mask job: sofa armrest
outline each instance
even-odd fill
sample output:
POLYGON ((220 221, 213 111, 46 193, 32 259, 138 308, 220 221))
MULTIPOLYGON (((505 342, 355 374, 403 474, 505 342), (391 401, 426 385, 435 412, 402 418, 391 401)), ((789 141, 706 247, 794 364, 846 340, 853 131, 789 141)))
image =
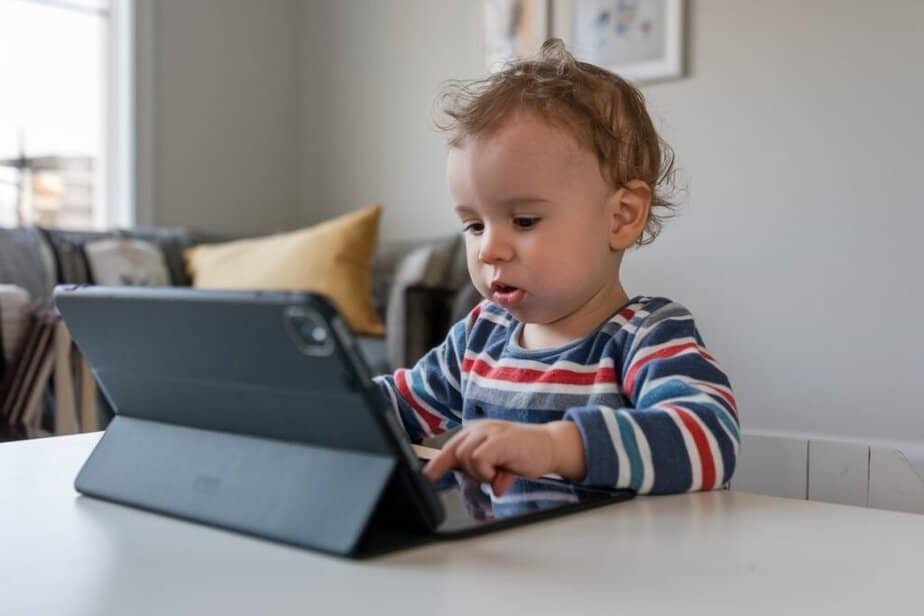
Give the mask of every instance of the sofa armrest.
POLYGON ((403 342, 403 366, 412 366, 424 356, 428 351, 441 343, 452 325, 451 318, 452 304, 456 293, 454 289, 413 285, 405 288, 405 315, 403 332, 389 332, 389 335, 399 336, 403 342))

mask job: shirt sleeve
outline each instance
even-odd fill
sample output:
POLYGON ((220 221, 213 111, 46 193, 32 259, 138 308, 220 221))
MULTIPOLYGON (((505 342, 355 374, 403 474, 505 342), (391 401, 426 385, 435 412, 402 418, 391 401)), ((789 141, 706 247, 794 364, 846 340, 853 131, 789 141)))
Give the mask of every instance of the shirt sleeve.
POLYGON ((477 306, 468 317, 456 323, 440 345, 431 350, 410 369, 399 369, 390 375, 377 376, 373 379, 383 396, 397 414, 411 441, 416 443, 461 425, 463 403, 460 381, 461 366, 464 356, 467 334, 478 315, 479 310, 477 306))
POLYGON ((668 303, 654 311, 635 327, 616 362, 623 391, 629 403, 624 409, 599 406, 571 408, 564 418, 575 422, 583 439, 587 472, 584 484, 630 488, 641 494, 671 493, 714 489, 727 484, 734 472, 740 439, 737 407, 727 376, 706 349, 690 313, 678 303, 668 303))

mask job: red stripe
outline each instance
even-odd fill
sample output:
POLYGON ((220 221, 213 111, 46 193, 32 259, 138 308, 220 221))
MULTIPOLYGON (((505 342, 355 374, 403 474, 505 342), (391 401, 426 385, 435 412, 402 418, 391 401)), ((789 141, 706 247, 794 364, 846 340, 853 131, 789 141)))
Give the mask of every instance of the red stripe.
POLYGON ((631 366, 625 379, 624 386, 625 391, 631 394, 634 388, 634 381, 639 370, 650 362, 656 359, 662 359, 671 357, 691 348, 697 348, 702 356, 703 353, 696 342, 689 342, 678 345, 665 347, 635 363, 631 366))
POLYGON ((737 417, 737 408, 736 401, 732 394, 729 393, 717 388, 711 388, 715 393, 723 398, 728 404, 737 417))
POLYGON ((416 399, 407 380, 405 369, 400 369, 395 372, 395 382, 399 392, 402 397, 422 418, 429 428, 431 433, 439 432, 441 423, 440 419, 431 412, 419 404, 416 399))
POLYGON ((691 416, 690 412, 685 409, 679 407, 671 406, 671 408, 676 411, 684 425, 690 432, 698 450, 701 464, 702 474, 702 490, 709 490, 714 489, 716 480, 716 472, 715 465, 711 450, 705 433, 697 421, 691 416))
POLYGON ((493 366, 480 359, 464 358, 462 372, 467 373, 473 372, 482 377, 502 381, 517 383, 542 383, 576 385, 592 385, 599 382, 612 383, 616 381, 616 373, 612 367, 600 367, 596 372, 579 372, 562 369, 554 369, 544 370, 498 366, 493 366))
POLYGON ((636 311, 631 308, 626 308, 619 312, 618 316, 624 318, 628 323, 634 315, 636 311))
POLYGON ((469 322, 472 326, 477 320, 480 314, 481 308, 482 306, 480 302, 472 310, 469 316, 469 322))
POLYGON ((701 381, 696 381, 695 384, 703 388, 707 393, 716 395, 723 399, 732 410, 733 414, 737 416, 737 406, 736 401, 732 393, 728 392, 716 385, 712 383, 701 381))

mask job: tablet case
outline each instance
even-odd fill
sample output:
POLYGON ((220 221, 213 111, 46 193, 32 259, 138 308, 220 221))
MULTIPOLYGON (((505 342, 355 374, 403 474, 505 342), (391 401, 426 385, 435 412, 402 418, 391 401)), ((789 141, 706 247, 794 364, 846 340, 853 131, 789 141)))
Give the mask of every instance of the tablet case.
POLYGON ((56 288, 55 299, 74 339, 91 366, 116 415, 75 481, 77 491, 96 497, 340 555, 364 556, 428 540, 444 515, 435 494, 415 468, 417 463, 392 413, 387 411, 339 315, 323 297, 305 293, 262 293, 70 286, 56 288))

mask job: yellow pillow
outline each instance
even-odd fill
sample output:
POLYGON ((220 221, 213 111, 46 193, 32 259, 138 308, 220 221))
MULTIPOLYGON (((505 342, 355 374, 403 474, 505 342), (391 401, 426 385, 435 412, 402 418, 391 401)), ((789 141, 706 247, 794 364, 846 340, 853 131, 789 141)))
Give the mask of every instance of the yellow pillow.
POLYGON ((384 327, 373 307, 371 299, 371 266, 382 207, 375 205, 301 230, 264 237, 193 247, 185 252, 186 263, 195 287, 209 289, 290 290, 313 291, 327 296, 338 309, 355 333, 369 335, 383 335, 384 327))

